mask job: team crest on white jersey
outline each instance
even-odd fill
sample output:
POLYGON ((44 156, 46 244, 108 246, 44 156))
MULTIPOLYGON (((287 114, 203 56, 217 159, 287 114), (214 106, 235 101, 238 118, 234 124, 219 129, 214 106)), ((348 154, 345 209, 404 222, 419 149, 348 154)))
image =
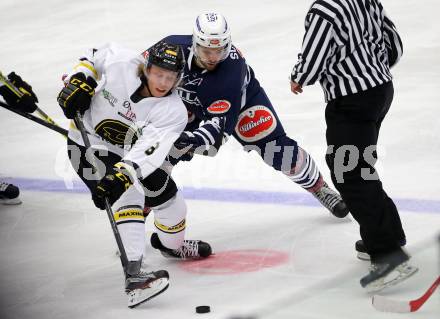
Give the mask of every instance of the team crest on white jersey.
POLYGON ((246 110, 240 114, 238 120, 235 130, 236 134, 245 142, 253 142, 257 141, 266 137, 274 131, 277 125, 277 121, 273 113, 270 109, 265 106, 261 105, 257 105, 250 108, 246 110))

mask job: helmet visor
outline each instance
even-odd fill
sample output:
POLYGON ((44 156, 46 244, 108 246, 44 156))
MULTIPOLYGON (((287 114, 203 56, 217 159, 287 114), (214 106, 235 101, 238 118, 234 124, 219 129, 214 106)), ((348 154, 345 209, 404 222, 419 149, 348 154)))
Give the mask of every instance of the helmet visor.
POLYGON ((202 62, 210 64, 215 64, 221 62, 227 58, 229 53, 229 46, 227 45, 220 47, 212 48, 214 47, 205 47, 198 44, 196 44, 195 49, 195 54, 202 62))

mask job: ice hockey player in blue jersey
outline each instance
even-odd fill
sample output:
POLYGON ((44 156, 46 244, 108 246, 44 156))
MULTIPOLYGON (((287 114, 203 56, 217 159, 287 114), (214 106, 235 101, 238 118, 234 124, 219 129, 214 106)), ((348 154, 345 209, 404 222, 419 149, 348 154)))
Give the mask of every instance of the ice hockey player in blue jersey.
MULTIPOLYGON (((165 38, 166 42, 177 44, 183 48, 187 63, 184 70, 184 76, 179 93, 188 110, 189 118, 187 127, 175 144, 178 149, 194 151, 215 152, 232 135, 241 143, 246 151, 256 150, 266 163, 311 193, 336 217, 343 218, 348 214, 348 209, 339 195, 328 186, 311 156, 294 140, 287 136, 271 102, 255 77, 254 72, 246 62, 240 51, 232 44, 230 30, 226 20, 220 13, 205 13, 199 15, 196 19, 192 35, 172 35, 165 38)), ((188 159, 188 155, 181 157, 188 159)))

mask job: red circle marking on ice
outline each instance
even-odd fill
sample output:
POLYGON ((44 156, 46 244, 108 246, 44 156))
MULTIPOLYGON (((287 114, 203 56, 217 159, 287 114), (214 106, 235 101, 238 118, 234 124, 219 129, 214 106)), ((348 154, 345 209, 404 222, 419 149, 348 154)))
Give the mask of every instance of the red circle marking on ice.
POLYGON ((254 272, 266 268, 274 267, 286 263, 289 259, 288 253, 271 250, 256 249, 252 250, 239 250, 222 252, 216 253, 208 258, 200 260, 189 261, 178 264, 181 268, 189 272, 203 274, 221 275, 242 273, 245 272, 254 272))

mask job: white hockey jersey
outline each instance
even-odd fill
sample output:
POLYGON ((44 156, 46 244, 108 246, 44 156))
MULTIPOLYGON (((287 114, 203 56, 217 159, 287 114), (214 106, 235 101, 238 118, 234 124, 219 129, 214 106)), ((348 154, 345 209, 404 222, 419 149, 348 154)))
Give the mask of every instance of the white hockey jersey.
MULTIPOLYGON (((144 60, 140 54, 111 43, 100 48, 89 50, 86 55, 80 58, 80 63, 70 75, 81 72, 98 80, 98 86, 89 109, 84 113, 83 120, 93 148, 105 149, 121 156, 124 162, 131 162, 139 167, 138 177, 144 178, 161 166, 174 143, 186 126, 187 120, 187 111, 176 91, 167 96, 158 98, 150 97, 135 101, 133 94, 141 85, 141 81, 138 75, 138 67, 144 60)), ((69 133, 69 138, 78 144, 84 146, 80 131, 72 124, 69 133)))

